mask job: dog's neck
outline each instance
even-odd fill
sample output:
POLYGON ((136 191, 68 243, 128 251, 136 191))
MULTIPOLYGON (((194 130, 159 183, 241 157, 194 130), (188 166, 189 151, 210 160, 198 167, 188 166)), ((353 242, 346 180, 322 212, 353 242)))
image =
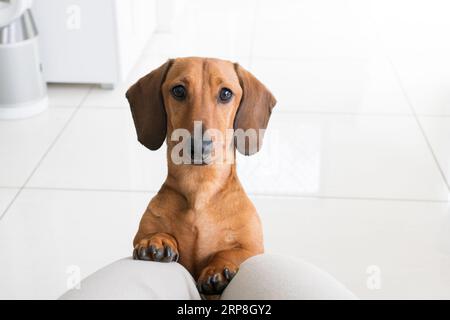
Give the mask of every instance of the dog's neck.
POLYGON ((236 172, 236 164, 226 164, 228 163, 204 165, 200 166, 194 165, 175 165, 168 160, 168 175, 166 180, 164 186, 173 190, 183 196, 186 200, 188 207, 195 210, 200 209, 208 204, 214 197, 220 195, 221 190, 231 190, 231 188, 241 188, 236 172))

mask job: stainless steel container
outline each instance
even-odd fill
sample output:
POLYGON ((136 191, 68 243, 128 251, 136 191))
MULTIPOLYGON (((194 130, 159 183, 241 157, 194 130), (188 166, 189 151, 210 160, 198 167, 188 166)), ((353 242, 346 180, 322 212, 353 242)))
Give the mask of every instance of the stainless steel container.
POLYGON ((47 108, 48 103, 47 98, 46 85, 43 78, 39 56, 38 41, 38 34, 30 8, 22 7, 23 12, 15 13, 16 17, 12 17, 12 20, 8 21, 8 17, 5 13, 9 6, 18 5, 17 1, 9 0, 11 1, 0 0, 0 11, 5 10, 0 16, 0 51, 0 119, 7 119, 22 118, 31 116, 41 112, 47 108))

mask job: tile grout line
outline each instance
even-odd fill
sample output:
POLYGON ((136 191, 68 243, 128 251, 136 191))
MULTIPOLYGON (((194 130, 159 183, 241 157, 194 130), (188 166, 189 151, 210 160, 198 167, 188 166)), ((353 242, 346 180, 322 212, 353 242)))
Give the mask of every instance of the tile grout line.
MULTIPOLYGON (((429 150, 444 182, 447 187, 447 191, 450 192, 450 184, 446 177, 444 172, 435 154, 430 142, 422 125, 418 117, 420 114, 417 113, 411 100, 405 88, 401 79, 400 74, 393 60, 387 50, 383 45, 383 37, 380 32, 377 22, 373 15, 369 15, 370 19, 372 22, 378 42, 381 46, 384 55, 390 65, 395 78, 406 101, 419 128, 420 132, 421 132, 429 150)), ((446 202, 448 203, 449 197, 446 202)))
MULTIPOLYGON (((377 201, 408 202, 437 203, 447 203, 446 200, 418 199, 398 198, 388 198, 366 197, 333 196, 321 195, 304 195, 282 194, 249 193, 249 191, 248 195, 258 197, 282 198, 301 199, 320 199, 343 200, 377 201)), ((135 189, 107 189, 81 188, 58 187, 23 187, 23 189, 28 190, 55 191, 80 192, 104 192, 131 193, 147 193, 149 194, 156 193, 159 191, 157 189, 153 190, 135 189)))
POLYGON ((83 97, 62 128, 51 143, 39 160, 23 184, 9 203, 0 216, 0 222, 4 218, 11 207, 15 201, 25 188, 25 187, 31 178, 37 170, 43 161, 54 146, 72 121, 91 92, 93 87, 90 87, 83 97))
POLYGON ((407 102, 410 108, 416 122, 429 149, 436 165, 444 182, 447 187, 447 190, 450 194, 450 184, 440 164, 434 151, 430 141, 427 136, 425 130, 422 125, 413 104, 408 95, 402 81, 401 81, 399 72, 398 71, 389 55, 387 58, 392 68, 398 83, 407 102))
MULTIPOLYGON (((254 56, 255 37, 257 21, 257 15, 259 6, 259 2, 256 2, 255 9, 255 16, 253 24, 252 35, 250 50, 249 62, 250 66, 250 70, 252 70, 254 59, 258 59, 272 61, 281 60, 294 61, 300 61, 317 60, 318 58, 313 56, 309 57, 278 57, 258 55, 254 56)), ((397 113, 392 114, 379 112, 380 113, 340 112, 314 111, 294 111, 288 110, 280 113, 286 113, 290 114, 295 113, 302 114, 335 115, 374 116, 411 116, 415 117, 415 114, 397 113)), ((381 36, 378 30, 377 25, 372 16, 370 19, 376 30, 376 37, 379 43, 382 43, 381 36)), ((400 82, 398 78, 392 63, 391 59, 386 55, 388 62, 394 70, 394 75, 396 78, 397 82, 400 82)), ((427 115, 417 114, 423 116, 439 116, 450 117, 450 115, 427 115)), ((360 57, 355 60, 366 60, 366 58, 360 57)), ((406 95, 403 91, 403 87, 400 85, 403 94, 406 95)), ((410 109, 412 108, 408 100, 407 102, 409 105, 410 109)), ((345 57, 338 57, 341 59, 345 59, 345 57)), ((353 61, 356 58, 352 58, 353 61)))

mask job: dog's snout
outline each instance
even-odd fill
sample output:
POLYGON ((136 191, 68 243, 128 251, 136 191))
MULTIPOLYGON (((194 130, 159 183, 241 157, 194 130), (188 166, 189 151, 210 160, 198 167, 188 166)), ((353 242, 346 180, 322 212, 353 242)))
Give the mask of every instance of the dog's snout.
POLYGON ((210 153, 212 149, 212 140, 209 139, 205 140, 197 140, 193 138, 191 138, 191 155, 193 155, 196 153, 203 154, 201 155, 206 155, 210 153))
POLYGON ((212 140, 208 140, 210 139, 207 140, 203 140, 202 143, 202 153, 205 154, 209 154, 211 153, 212 145, 212 140))
POLYGON ((213 142, 211 139, 199 139, 191 138, 190 146, 191 158, 195 164, 205 164, 210 155, 212 150, 213 142))

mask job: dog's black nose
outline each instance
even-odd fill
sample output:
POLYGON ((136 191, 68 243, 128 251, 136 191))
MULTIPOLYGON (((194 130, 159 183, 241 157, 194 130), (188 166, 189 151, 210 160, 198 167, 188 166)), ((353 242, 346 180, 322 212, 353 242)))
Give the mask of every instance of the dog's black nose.
POLYGON ((212 147, 212 140, 203 140, 202 143, 202 151, 203 155, 209 155, 211 153, 212 147))
POLYGON ((212 149, 213 141, 209 139, 197 140, 193 138, 191 138, 191 160, 196 164, 204 164, 211 153, 212 149))

